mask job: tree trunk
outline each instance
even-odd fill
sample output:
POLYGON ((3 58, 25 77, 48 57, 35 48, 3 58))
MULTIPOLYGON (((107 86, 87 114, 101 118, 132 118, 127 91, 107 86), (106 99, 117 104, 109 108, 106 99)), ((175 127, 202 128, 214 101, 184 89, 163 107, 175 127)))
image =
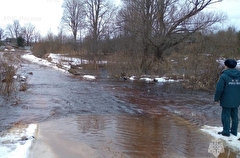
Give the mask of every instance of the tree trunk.
POLYGON ((143 56, 140 67, 142 71, 144 74, 148 74, 151 67, 152 62, 150 58, 149 60, 149 47, 147 43, 145 41, 143 45, 145 45, 143 49, 143 56))
POLYGON ((159 46, 155 48, 155 54, 154 54, 156 59, 159 60, 163 60, 163 55, 164 51, 162 50, 160 46, 159 46))

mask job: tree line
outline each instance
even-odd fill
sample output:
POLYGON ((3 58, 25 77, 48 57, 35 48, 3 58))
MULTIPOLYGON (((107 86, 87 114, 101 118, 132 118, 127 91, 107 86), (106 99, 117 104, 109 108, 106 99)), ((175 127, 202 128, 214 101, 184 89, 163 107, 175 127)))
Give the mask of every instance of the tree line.
POLYGON ((33 42, 38 40, 36 39, 40 37, 40 33, 36 31, 36 27, 33 24, 29 23, 28 23, 23 26, 21 26, 19 20, 15 19, 12 24, 8 24, 5 29, 1 28, 0 29, 0 41, 4 39, 5 38, 13 38, 17 39, 18 45, 18 46, 22 46, 26 45, 28 46, 33 42))
MULTIPOLYGON (((239 52, 239 32, 231 26, 228 30, 219 30, 218 25, 228 19, 225 14, 215 11, 207 11, 206 9, 215 3, 222 3, 217 0, 126 0, 122 0, 120 6, 115 6, 113 1, 105 0, 64 0, 62 5, 63 11, 59 34, 55 35, 50 31, 45 37, 41 37, 35 30, 35 27, 30 24, 19 30, 18 21, 15 21, 6 28, 12 37, 22 36, 25 40, 27 44, 34 43, 33 51, 37 56, 42 57, 49 52, 69 54, 87 58, 95 63, 99 60, 106 59, 110 61, 108 65, 110 70, 114 68, 115 73, 154 74, 165 74, 169 72, 176 71, 176 67, 174 68, 173 64, 169 63, 170 57, 175 58, 181 56, 189 59, 181 62, 182 66, 176 73, 183 70, 187 63, 193 64, 196 72, 197 64, 194 60, 206 59, 206 54, 214 56, 236 57, 236 53, 239 52), (232 42, 229 43, 230 39, 222 36, 222 34, 231 37, 232 42), (191 55, 193 59, 190 60, 191 55)), ((210 63, 216 62, 215 57, 210 63)), ((2 37, 1 30, 0 31, 0 37, 2 37)), ((207 60, 211 59, 208 55, 207 60)), ((192 69, 190 67, 184 69, 192 69)), ((199 67, 204 67, 204 64, 199 67)))
POLYGON ((220 1, 208 0, 180 0, 122 0, 122 4, 120 8, 117 8, 107 0, 65 0, 63 6, 64 10, 63 19, 62 17, 63 26, 70 29, 76 43, 78 32, 82 41, 82 35, 84 32, 84 40, 85 46, 90 45, 85 50, 92 54, 93 61, 99 53, 118 52, 132 54, 133 58, 137 57, 140 61, 140 68, 143 73, 147 74, 155 62, 163 61, 164 55, 172 50, 176 46, 192 37, 196 34, 205 30, 226 19, 226 15, 215 12, 204 12, 204 9, 214 3, 218 3, 220 1))

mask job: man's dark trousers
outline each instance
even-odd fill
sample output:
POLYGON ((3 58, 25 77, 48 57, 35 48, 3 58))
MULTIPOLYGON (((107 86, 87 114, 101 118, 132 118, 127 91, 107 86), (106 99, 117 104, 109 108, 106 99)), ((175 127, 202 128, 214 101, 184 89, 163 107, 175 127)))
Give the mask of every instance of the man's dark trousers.
POLYGON ((221 117, 222 121, 223 129, 222 133, 228 135, 230 134, 230 131, 233 135, 237 135, 238 119, 238 108, 228 108, 222 107, 222 112, 221 117), (230 130, 230 121, 232 120, 232 125, 230 130), (231 117, 231 120, 230 119, 231 117))

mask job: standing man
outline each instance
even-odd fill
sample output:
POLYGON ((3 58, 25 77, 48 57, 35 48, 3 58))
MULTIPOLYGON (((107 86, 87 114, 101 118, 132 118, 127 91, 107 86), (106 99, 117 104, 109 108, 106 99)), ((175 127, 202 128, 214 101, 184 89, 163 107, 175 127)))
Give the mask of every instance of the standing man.
POLYGON ((220 106, 222 106, 222 110, 221 117, 223 127, 223 131, 219 132, 218 133, 218 134, 222 134, 224 136, 230 136, 230 133, 236 136, 237 136, 238 124, 238 108, 240 104, 240 71, 236 69, 235 68, 237 64, 238 63, 234 60, 232 59, 228 59, 224 61, 225 67, 217 83, 216 88, 214 99, 215 102, 220 102, 220 106), (230 121, 232 120, 231 129, 230 126, 230 121))

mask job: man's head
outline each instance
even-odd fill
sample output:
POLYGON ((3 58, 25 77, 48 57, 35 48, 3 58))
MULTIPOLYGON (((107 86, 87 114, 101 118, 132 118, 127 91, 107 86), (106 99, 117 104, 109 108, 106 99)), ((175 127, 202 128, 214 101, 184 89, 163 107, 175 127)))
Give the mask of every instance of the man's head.
POLYGON ((235 60, 231 59, 226 59, 224 63, 226 67, 227 66, 229 68, 235 68, 237 64, 237 62, 235 60))

